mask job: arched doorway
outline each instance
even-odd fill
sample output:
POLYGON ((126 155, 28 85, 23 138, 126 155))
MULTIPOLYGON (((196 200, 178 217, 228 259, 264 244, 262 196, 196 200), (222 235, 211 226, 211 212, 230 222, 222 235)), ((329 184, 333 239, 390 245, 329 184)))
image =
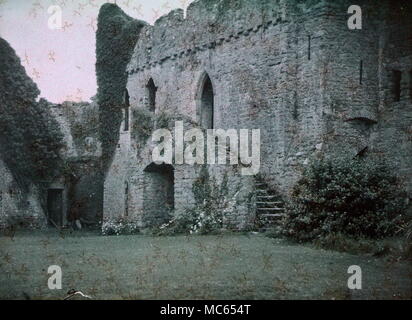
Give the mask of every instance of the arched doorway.
POLYGON ((144 193, 143 197, 144 215, 144 224, 149 225, 158 225, 169 220, 169 214, 174 208, 174 169, 172 165, 166 164, 162 164, 158 165, 153 162, 144 169, 144 193))
POLYGON ((212 83, 208 74, 205 74, 202 80, 202 84, 200 90, 200 115, 199 113, 200 119, 200 123, 203 129, 214 129, 214 92, 212 83))
POLYGON ((152 78, 150 78, 146 86, 147 96, 148 105, 148 109, 153 112, 155 112, 156 104, 156 95, 157 87, 156 87, 152 78))

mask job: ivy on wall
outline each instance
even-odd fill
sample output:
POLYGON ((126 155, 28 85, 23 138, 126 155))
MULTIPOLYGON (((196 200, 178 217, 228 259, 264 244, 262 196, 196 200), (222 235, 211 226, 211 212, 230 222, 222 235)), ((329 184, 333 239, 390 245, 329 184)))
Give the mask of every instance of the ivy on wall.
POLYGON ((31 183, 37 184, 52 179, 59 171, 64 162, 58 153, 64 144, 63 135, 58 124, 52 115, 49 103, 42 98, 38 103, 35 99, 40 93, 35 83, 29 78, 14 51, 6 41, 0 38, 0 56, 1 60, 0 79, 0 154, 10 171, 22 190, 26 190, 31 183))
POLYGON ((96 39, 96 72, 98 88, 97 99, 99 107, 100 129, 100 137, 102 144, 102 159, 104 170, 109 165, 116 147, 119 136, 120 126, 122 119, 122 107, 124 103, 124 97, 127 81, 126 67, 130 60, 141 29, 147 24, 142 21, 136 20, 126 15, 117 5, 106 3, 100 9, 97 28, 96 39))

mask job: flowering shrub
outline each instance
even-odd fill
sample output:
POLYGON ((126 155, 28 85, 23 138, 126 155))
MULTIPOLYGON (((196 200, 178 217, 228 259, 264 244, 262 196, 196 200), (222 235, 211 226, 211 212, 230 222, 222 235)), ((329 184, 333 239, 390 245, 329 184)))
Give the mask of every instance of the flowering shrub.
POLYGON ((196 206, 174 217, 167 223, 159 227, 158 233, 161 234, 188 233, 205 234, 218 232, 224 230, 224 226, 225 218, 234 212, 236 204, 236 199, 238 192, 229 198, 227 187, 227 175, 224 176, 222 184, 219 186, 214 179, 211 179, 205 169, 199 178, 194 182, 193 189, 196 201, 196 206))
POLYGON ((290 202, 287 206, 287 212, 283 227, 285 235, 299 241, 309 241, 325 237, 331 234, 338 233, 348 236, 370 238, 380 238, 393 235, 397 231, 399 226, 405 218, 406 207, 400 182, 397 178, 384 163, 366 159, 353 159, 342 155, 332 159, 321 159, 310 164, 304 172, 302 177, 295 186, 290 202))
POLYGON ((102 226, 102 234, 105 235, 113 235, 130 234, 134 234, 139 232, 139 228, 135 222, 129 221, 126 220, 122 218, 117 218, 119 219, 108 219, 103 221, 102 226))

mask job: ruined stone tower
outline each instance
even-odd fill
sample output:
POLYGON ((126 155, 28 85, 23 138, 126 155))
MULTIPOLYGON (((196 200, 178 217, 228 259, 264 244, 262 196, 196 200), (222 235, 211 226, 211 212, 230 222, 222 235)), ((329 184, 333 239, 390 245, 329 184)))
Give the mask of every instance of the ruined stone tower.
MULTIPOLYGON (((202 165, 155 165, 151 157, 151 132, 160 127, 173 129, 174 120, 182 120, 187 128, 193 127, 229 129, 260 129, 261 141, 261 160, 259 177, 268 185, 286 197, 308 159, 317 153, 333 152, 334 148, 345 146, 355 155, 366 147, 371 156, 383 155, 389 158, 397 172, 407 183, 410 195, 412 184, 412 15, 410 6, 403 9, 393 1, 359 1, 363 14, 362 30, 350 30, 347 26, 349 1, 317 0, 313 1, 259 0, 198 0, 189 6, 185 16, 182 10, 175 10, 157 20, 153 26, 147 25, 140 30, 135 48, 127 68, 127 84, 124 92, 123 117, 118 144, 106 175, 104 193, 104 220, 124 219, 143 227, 167 221, 167 210, 176 213, 197 205, 192 184, 201 176, 202 165)), ((228 181, 227 196, 236 203, 228 216, 227 224, 239 229, 245 228, 253 221, 255 213, 254 198, 255 176, 240 176, 238 166, 208 165, 207 172, 221 185, 223 177, 228 181)))

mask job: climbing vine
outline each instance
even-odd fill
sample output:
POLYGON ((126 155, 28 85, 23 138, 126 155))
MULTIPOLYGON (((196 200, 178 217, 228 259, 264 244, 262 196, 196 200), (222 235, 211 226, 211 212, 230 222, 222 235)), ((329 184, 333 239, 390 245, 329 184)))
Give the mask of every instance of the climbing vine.
POLYGON ((130 60, 141 29, 145 24, 143 21, 135 20, 128 16, 116 5, 107 3, 101 7, 98 18, 98 27, 96 35, 96 71, 98 88, 97 99, 99 107, 100 129, 100 137, 102 144, 102 158, 105 169, 109 164, 117 144, 122 116, 122 109, 127 80, 126 67, 130 60))
POLYGON ((50 104, 42 98, 39 102, 35 101, 39 91, 36 85, 27 75, 14 51, 5 40, 0 39, 0 56, 4 57, 5 62, 0 71, 0 152, 4 161, 22 190, 26 191, 31 183, 39 185, 44 181, 52 179, 60 169, 63 163, 59 153, 60 149, 64 146, 63 135, 57 122, 53 117, 50 108, 50 104))

